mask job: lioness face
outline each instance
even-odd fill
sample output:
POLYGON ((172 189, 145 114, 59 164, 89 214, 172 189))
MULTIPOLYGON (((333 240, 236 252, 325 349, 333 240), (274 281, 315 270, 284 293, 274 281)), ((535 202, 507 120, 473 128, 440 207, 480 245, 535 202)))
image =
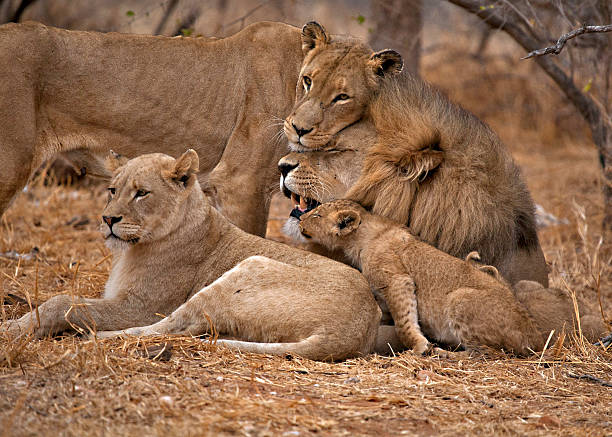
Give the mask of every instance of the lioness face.
POLYGON ((191 150, 176 160, 164 154, 149 154, 138 157, 124 163, 115 161, 109 165, 116 167, 108 189, 108 202, 103 212, 101 230, 108 247, 112 249, 125 249, 133 245, 157 241, 168 235, 182 223, 181 219, 186 213, 182 210, 191 191, 197 183, 195 173, 198 167, 198 156, 191 150))
POLYGON ((311 239, 315 242, 321 244, 329 249, 334 249, 345 246, 347 240, 360 226, 362 214, 365 211, 359 205, 351 201, 345 200, 338 200, 323 204, 312 210, 302 215, 299 222, 299 229, 302 236, 307 239, 311 239))
POLYGON ((403 66, 400 54, 391 50, 386 50, 375 53, 366 45, 351 38, 341 37, 332 39, 319 24, 312 22, 305 25, 302 31, 302 45, 305 55, 296 90, 296 100, 293 110, 284 122, 284 130, 292 149, 296 151, 313 150, 319 149, 328 144, 334 135, 348 126, 360 120, 366 113, 368 104, 385 76, 397 74, 403 66))

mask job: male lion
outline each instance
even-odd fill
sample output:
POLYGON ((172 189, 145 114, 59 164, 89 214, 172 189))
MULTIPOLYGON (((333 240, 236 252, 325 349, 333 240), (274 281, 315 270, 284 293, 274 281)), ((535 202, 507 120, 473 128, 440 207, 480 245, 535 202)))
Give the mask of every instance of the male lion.
POLYGON ((72 298, 66 295, 52 297, 35 311, 8 323, 9 332, 16 333, 32 330, 37 337, 60 332, 74 326, 96 330, 101 338, 123 333, 135 335, 182 333, 199 335, 210 331, 211 326, 224 338, 219 343, 245 351, 274 354, 296 354, 312 359, 341 359, 363 355, 373 350, 381 314, 362 275, 350 267, 329 259, 246 233, 232 224, 210 205, 195 176, 198 170, 198 155, 190 149, 176 160, 164 154, 143 155, 124 163, 115 157, 110 159, 110 165, 116 169, 109 188, 109 199, 103 213, 102 232, 115 257, 102 299, 72 298), (159 322, 158 314, 170 314, 159 322))
POLYGON ((360 268, 372 287, 382 292, 393 316, 396 332, 403 345, 418 353, 427 352, 429 345, 426 338, 454 347, 461 346, 470 349, 483 345, 525 355, 543 348, 552 329, 557 335, 564 329, 580 326, 583 334, 592 341, 603 335, 606 329, 601 317, 586 304, 580 306, 580 324, 576 323, 572 299, 560 290, 543 288, 539 283, 521 280, 514 291, 504 282, 476 268, 469 262, 455 258, 414 237, 406 227, 383 217, 372 214, 356 203, 348 200, 337 200, 319 206, 301 216, 299 226, 302 234, 329 248, 341 248, 354 264, 360 268))
POLYGON ((47 159, 63 151, 79 171, 95 175, 103 172, 101 163, 111 148, 128 157, 154 152, 163 152, 178 156, 184 144, 192 145, 201 158, 199 181, 226 217, 244 230, 264 236, 270 193, 277 175, 275 164, 286 151, 286 143, 275 141, 276 125, 290 110, 301 59, 299 29, 285 24, 261 22, 225 39, 178 38, 110 33, 68 31, 33 23, 0 25, 0 216, 36 169, 47 159))
POLYGON ((447 253, 462 258, 472 251, 478 251, 484 263, 495 266, 510 284, 526 278, 548 285, 548 270, 539 244, 535 226, 533 202, 508 151, 490 128, 471 114, 449 101, 436 90, 415 76, 399 73, 402 67, 401 55, 389 50, 374 53, 367 45, 353 38, 329 36, 318 23, 308 23, 303 30, 302 45, 305 55, 296 92, 296 102, 292 113, 286 118, 284 129, 294 151, 280 160, 281 187, 285 194, 293 198, 296 206, 286 228, 291 234, 298 235, 296 216, 322 202, 345 197, 358 201, 374 212, 408 225, 414 234, 447 253))

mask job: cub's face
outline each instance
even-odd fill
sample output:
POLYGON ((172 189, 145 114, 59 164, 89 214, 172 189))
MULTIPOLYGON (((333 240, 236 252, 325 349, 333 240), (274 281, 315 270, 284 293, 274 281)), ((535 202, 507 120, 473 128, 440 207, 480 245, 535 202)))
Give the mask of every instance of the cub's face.
POLYGON ((354 234, 361 224, 362 214, 366 213, 363 208, 354 202, 347 200, 336 200, 331 202, 325 203, 306 213, 301 216, 298 226, 302 236, 333 250, 345 246, 347 242, 354 234))
POLYGON ((367 110, 368 105, 384 77, 399 73, 402 67, 401 56, 390 49, 375 53, 366 45, 352 38, 343 37, 331 38, 319 24, 312 22, 305 25, 302 31, 302 45, 305 56, 296 90, 296 100, 293 110, 284 123, 284 130, 293 151, 316 150, 326 145, 336 133, 363 118, 367 110))
POLYGON ((165 237, 181 225, 185 220, 187 212, 183 206, 193 187, 197 184, 194 173, 197 168, 197 154, 191 150, 187 158, 189 163, 183 162, 183 170, 176 171, 181 159, 185 160, 184 156, 176 160, 169 156, 161 154, 144 155, 133 159, 116 168, 108 188, 108 202, 102 213, 101 231, 109 248, 114 249, 125 249, 133 245, 157 241, 165 237))

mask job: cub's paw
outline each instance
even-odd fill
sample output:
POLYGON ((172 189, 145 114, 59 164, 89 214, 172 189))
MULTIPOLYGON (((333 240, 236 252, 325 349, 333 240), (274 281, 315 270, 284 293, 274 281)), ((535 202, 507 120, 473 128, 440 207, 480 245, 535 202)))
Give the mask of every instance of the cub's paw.
POLYGON ((422 355, 428 355, 433 347, 425 337, 422 337, 415 342, 411 350, 413 354, 422 355))

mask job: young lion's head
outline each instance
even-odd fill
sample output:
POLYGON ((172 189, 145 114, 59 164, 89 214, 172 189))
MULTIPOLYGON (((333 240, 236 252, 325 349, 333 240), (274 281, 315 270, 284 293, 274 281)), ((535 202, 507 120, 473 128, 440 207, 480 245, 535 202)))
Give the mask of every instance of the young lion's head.
POLYGON ((326 145, 334 134, 361 119, 365 114, 373 95, 377 92, 382 80, 397 74, 402 70, 403 62, 400 54, 392 50, 384 50, 374 53, 369 46, 351 37, 330 36, 317 22, 309 22, 302 28, 302 48, 305 55, 296 90, 296 100, 292 113, 285 119, 284 130, 292 148, 297 151, 318 149, 326 145))
POLYGON ((107 245, 113 249, 124 249, 138 243, 147 243, 160 240, 168 235, 181 225, 188 214, 188 199, 193 193, 197 194, 201 192, 195 175, 198 171, 199 161, 197 153, 190 149, 177 159, 161 153, 142 155, 129 161, 113 152, 107 161, 108 169, 114 172, 108 188, 108 202, 103 211, 101 229, 107 245))
POLYGON ((306 213, 300 217, 299 228, 301 233, 305 238, 310 239, 330 249, 342 248, 358 229, 366 212, 365 209, 355 202, 341 199, 325 203, 306 213))

